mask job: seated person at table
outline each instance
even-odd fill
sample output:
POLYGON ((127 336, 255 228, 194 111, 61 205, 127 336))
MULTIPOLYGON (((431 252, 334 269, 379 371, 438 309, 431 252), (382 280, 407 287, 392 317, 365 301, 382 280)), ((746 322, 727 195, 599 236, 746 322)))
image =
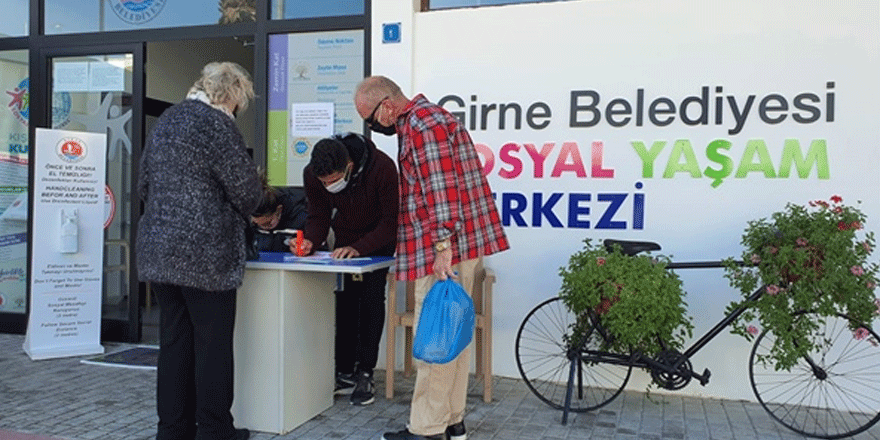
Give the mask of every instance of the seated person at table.
MULTIPOLYGON (((339 259, 373 256, 391 256, 395 253, 398 209, 398 186, 396 166, 390 157, 381 151, 368 139, 358 134, 348 133, 321 140, 314 146, 309 164, 304 169, 304 184, 308 201, 308 212, 302 249, 308 254, 315 250, 315 246, 324 244, 331 226, 336 236, 332 256, 339 259)), ((388 268, 358 275, 344 274, 343 290, 336 292, 336 392, 352 390, 350 401, 352 405, 366 405, 374 402, 373 373, 378 357, 379 344, 385 320, 385 288, 388 268)))
POLYGON ((307 212, 307 206, 305 192, 302 188, 294 187, 276 187, 270 186, 266 183, 264 187, 262 201, 260 205, 252 216, 252 221, 255 226, 254 238, 257 251, 286 252, 290 249, 285 241, 292 235, 278 232, 292 230, 302 230, 305 224, 307 212))

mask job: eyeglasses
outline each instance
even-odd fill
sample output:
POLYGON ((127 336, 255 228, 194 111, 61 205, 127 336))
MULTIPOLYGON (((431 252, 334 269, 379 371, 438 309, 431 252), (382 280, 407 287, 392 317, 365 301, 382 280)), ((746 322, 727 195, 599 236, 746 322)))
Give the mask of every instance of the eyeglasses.
POLYGON ((372 128, 374 124, 378 123, 375 119, 375 115, 381 105, 385 100, 389 99, 389 96, 385 96, 382 100, 379 101, 374 109, 371 113, 368 118, 365 119, 365 122, 369 128, 372 128))

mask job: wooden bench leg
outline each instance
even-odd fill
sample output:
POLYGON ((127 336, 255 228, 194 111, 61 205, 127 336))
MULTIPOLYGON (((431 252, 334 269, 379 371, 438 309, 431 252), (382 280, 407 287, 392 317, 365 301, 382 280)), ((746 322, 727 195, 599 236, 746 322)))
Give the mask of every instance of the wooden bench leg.
POLYGON ((386 319, 386 386, 385 395, 386 399, 392 399, 394 395, 395 352, 396 346, 396 329, 398 320, 396 306, 396 281, 393 273, 389 272, 388 277, 388 295, 386 319))
POLYGON ((481 330, 482 359, 482 373, 484 384, 483 400, 487 403, 491 403, 493 396, 492 355, 492 345, 493 339, 492 334, 493 320, 492 288, 496 278, 492 269, 484 268, 482 308, 483 320, 483 326, 481 330))

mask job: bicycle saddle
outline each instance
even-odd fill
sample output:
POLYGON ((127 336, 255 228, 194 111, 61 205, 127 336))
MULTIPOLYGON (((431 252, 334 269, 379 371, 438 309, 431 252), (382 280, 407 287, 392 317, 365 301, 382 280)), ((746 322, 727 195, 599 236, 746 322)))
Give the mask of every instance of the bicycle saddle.
POLYGON ((606 249, 610 252, 614 250, 615 246, 620 246, 621 252, 625 255, 631 256, 642 252, 653 251, 659 251, 662 247, 658 244, 653 242, 641 241, 618 240, 614 239, 606 239, 602 242, 606 249))

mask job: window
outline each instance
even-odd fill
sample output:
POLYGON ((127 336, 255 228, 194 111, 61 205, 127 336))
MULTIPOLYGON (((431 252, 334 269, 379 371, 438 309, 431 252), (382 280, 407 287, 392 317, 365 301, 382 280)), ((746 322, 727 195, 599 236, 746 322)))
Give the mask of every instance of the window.
POLYGON ((360 15, 364 14, 364 0, 323 0, 319 1, 311 0, 271 0, 270 6, 271 10, 271 17, 274 19, 290 19, 324 17, 330 17, 352 15, 360 15))
POLYGON ((0 312, 22 314, 26 313, 27 255, 27 230, 28 210, 27 201, 29 146, 28 130, 29 118, 29 98, 28 53, 25 49, 13 51, 0 51, 0 116, 0 276, 0 312))
POLYGON ((143 0, 136 1, 118 0, 45 0, 45 34, 59 34, 127 30, 158 28, 215 24, 227 24, 239 22, 253 22, 256 18, 255 1, 235 0, 143 0))
POLYGON ((29 31, 28 27, 29 21, 29 0, 4 0, 3 5, 3 12, 0 16, 0 38, 5 37, 15 37, 28 35, 29 31))

